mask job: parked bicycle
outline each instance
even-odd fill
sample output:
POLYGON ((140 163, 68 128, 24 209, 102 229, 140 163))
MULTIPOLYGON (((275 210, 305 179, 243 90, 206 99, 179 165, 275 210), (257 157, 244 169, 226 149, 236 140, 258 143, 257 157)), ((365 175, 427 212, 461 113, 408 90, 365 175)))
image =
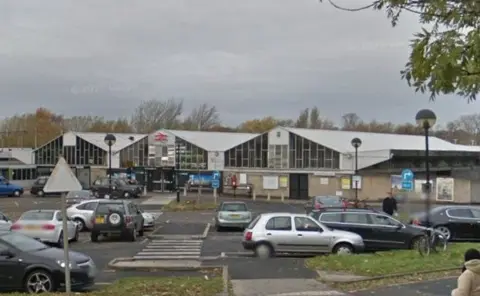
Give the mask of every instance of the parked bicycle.
POLYGON ((421 256, 427 256, 433 253, 443 252, 447 250, 448 239, 440 232, 435 230, 432 228, 427 228, 423 237, 418 240, 417 244, 417 248, 421 256))

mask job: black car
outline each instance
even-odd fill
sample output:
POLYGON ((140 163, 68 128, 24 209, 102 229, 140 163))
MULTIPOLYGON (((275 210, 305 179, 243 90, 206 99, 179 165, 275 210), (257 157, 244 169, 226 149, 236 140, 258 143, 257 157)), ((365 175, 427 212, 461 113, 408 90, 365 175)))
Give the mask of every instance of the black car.
POLYGON ((109 177, 104 177, 98 179, 94 181, 91 187, 91 191, 99 198, 103 198, 107 195, 114 199, 119 198, 126 198, 124 199, 133 198, 138 198, 140 194, 138 186, 134 185, 127 184, 123 179, 117 178, 112 178, 110 183, 109 177))
POLYGON ((363 238, 365 245, 365 250, 370 251, 376 251, 396 249, 406 249, 413 248, 417 240, 424 235, 425 228, 413 225, 406 225, 384 213, 373 210, 365 209, 331 209, 323 211, 313 211, 310 216, 331 228, 353 232, 359 234, 363 238))
MULTIPOLYGON (((53 292, 61 289, 64 285, 65 276, 64 271, 65 266, 63 249, 50 247, 36 240, 26 236, 12 232, 0 232, 0 291, 24 291, 28 293, 49 292, 53 292)), ((71 270, 71 282, 73 290, 81 290, 94 284, 95 276, 97 271, 94 263, 90 257, 81 253, 69 251, 71 270)))
POLYGON ((430 210, 429 221, 427 224, 427 216, 425 212, 415 214, 411 216, 410 224, 428 227, 432 227, 444 235, 448 239, 454 241, 476 241, 480 240, 480 206, 463 206, 449 205, 447 206, 439 206, 430 210))
POLYGON ((97 242, 99 235, 105 235, 109 236, 114 235, 118 235, 122 238, 132 241, 136 241, 137 236, 144 236, 144 219, 141 211, 133 202, 125 200, 100 200, 97 205, 92 216, 91 242, 97 242))
MULTIPOLYGON (((46 195, 60 195, 61 193, 62 192, 55 193, 57 192, 53 192, 45 193, 43 189, 48 180, 49 176, 41 176, 36 179, 33 184, 30 190, 30 194, 35 195, 39 197, 42 197, 46 195)), ((88 190, 90 187, 83 182, 79 180, 83 190, 88 190)))

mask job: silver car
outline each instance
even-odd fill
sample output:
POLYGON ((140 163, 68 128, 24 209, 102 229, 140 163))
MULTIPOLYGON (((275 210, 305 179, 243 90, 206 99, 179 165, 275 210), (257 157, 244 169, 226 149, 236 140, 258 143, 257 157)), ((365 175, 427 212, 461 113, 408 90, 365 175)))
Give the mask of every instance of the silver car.
POLYGON ((78 191, 70 191, 66 196, 66 202, 68 205, 77 204, 81 202, 87 200, 91 200, 96 198, 90 190, 80 190, 78 191))
MULTIPOLYGON (((63 225, 61 212, 57 210, 33 210, 23 213, 21 216, 11 227, 11 231, 19 233, 46 243, 56 244, 60 247, 63 247, 63 225)), ((77 241, 79 236, 79 232, 76 224, 72 221, 68 220, 67 223, 69 241, 77 241)))
POLYGON ((84 231, 92 229, 93 225, 92 220, 93 214, 98 204, 99 199, 95 199, 91 200, 86 200, 74 205, 70 206, 67 210, 67 216, 72 220, 76 222, 80 231, 84 231))
POLYGON ((343 254, 350 254, 356 252, 362 252, 365 246, 362 237, 355 233, 344 231, 334 230, 303 214, 281 213, 269 213, 259 215, 247 228, 244 232, 242 243, 245 249, 254 251, 259 258, 267 258, 279 253, 310 254, 328 253, 343 254))
POLYGON ((0 212, 0 231, 9 231, 12 225, 12 222, 7 216, 0 212))
POLYGON ((217 231, 219 231, 225 227, 235 227, 245 229, 250 223, 252 219, 252 214, 249 210, 247 206, 244 202, 222 202, 218 208, 217 213, 215 219, 215 226, 217 231))

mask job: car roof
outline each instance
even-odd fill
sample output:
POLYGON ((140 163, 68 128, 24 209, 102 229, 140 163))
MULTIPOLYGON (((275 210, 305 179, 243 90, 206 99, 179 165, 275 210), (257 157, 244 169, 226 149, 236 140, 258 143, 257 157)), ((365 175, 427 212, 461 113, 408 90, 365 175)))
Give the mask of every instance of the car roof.
POLYGON ((131 202, 132 201, 123 200, 119 200, 103 199, 99 199, 98 202, 102 204, 123 204, 131 202))
POLYGON ((48 209, 40 209, 36 210, 29 210, 24 212, 24 213, 35 212, 57 212, 60 210, 48 209))
POLYGON ((374 213, 378 213, 380 212, 374 209, 366 209, 358 208, 360 209, 352 208, 346 208, 340 207, 342 208, 325 208, 321 210, 313 210, 313 212, 318 212, 322 213, 329 212, 363 212, 361 213, 367 212, 374 213))
POLYGON ((282 216, 296 216, 309 217, 308 215, 299 213, 295 213, 281 212, 277 212, 273 213, 265 213, 259 214, 263 217, 267 217, 282 216))
POLYGON ((246 206, 246 202, 240 201, 223 201, 222 204, 245 204, 246 206))

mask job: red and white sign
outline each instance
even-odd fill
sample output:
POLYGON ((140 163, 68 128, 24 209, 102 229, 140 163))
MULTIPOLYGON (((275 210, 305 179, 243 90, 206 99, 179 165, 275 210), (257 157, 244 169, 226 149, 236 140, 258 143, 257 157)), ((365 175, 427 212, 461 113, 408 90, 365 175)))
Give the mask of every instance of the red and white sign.
POLYGON ((164 133, 160 132, 159 132, 154 135, 154 141, 157 142, 167 142, 168 140, 168 135, 164 133))

